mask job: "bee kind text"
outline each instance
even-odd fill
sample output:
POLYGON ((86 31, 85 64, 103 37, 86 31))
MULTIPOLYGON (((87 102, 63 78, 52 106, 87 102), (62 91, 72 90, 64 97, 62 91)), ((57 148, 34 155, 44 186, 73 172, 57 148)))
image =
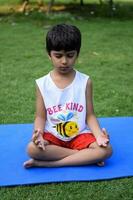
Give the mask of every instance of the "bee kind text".
POLYGON ((66 103, 65 106, 59 105, 53 106, 46 109, 48 114, 51 115, 55 113, 59 112, 63 110, 71 110, 81 112, 83 111, 83 106, 81 104, 77 103, 69 102, 71 103, 66 103))

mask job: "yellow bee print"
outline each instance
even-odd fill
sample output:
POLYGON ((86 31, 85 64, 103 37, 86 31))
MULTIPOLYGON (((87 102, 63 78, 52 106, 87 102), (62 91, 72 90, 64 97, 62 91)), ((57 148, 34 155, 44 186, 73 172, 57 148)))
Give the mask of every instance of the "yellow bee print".
POLYGON ((56 131, 61 135, 66 137, 70 137, 78 134, 79 128, 77 123, 73 121, 66 121, 68 122, 63 122, 59 123, 52 127, 56 128, 56 131))

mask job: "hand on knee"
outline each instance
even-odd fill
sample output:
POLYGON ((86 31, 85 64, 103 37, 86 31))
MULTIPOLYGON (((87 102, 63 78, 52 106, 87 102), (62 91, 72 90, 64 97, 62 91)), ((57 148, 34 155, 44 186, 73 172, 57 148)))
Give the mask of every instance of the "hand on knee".
POLYGON ((43 150, 36 145, 32 142, 30 142, 27 148, 27 152, 30 157, 36 159, 39 157, 40 153, 41 152, 46 150, 43 150))
POLYGON ((38 147, 43 150, 45 150, 45 146, 49 144, 50 143, 46 140, 44 140, 43 135, 43 133, 39 130, 35 130, 32 137, 32 142, 38 147))

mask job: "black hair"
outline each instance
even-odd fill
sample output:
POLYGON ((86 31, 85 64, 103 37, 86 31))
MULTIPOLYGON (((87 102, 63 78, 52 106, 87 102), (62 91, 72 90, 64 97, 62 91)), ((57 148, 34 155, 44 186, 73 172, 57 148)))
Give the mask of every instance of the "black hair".
POLYGON ((49 55, 50 55, 51 50, 60 51, 60 50, 69 51, 75 50, 77 51, 77 55, 79 54, 81 45, 81 33, 79 29, 75 26, 74 25, 62 24, 58 24, 54 26, 48 31, 48 32, 46 36, 46 49, 49 55))

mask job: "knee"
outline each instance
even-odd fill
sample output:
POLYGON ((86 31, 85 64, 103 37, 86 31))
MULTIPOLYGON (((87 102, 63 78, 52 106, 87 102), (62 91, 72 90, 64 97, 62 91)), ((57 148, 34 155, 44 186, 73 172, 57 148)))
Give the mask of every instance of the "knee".
POLYGON ((102 147, 102 152, 103 156, 105 159, 111 157, 113 153, 113 151, 111 145, 109 145, 105 148, 102 147))
POLYGON ((107 151, 108 157, 111 157, 113 153, 113 150, 111 145, 109 144, 107 148, 107 151))
POLYGON ((32 142, 30 142, 27 147, 27 151, 28 155, 32 158, 36 158, 36 156, 38 153, 38 149, 36 145, 32 142))

